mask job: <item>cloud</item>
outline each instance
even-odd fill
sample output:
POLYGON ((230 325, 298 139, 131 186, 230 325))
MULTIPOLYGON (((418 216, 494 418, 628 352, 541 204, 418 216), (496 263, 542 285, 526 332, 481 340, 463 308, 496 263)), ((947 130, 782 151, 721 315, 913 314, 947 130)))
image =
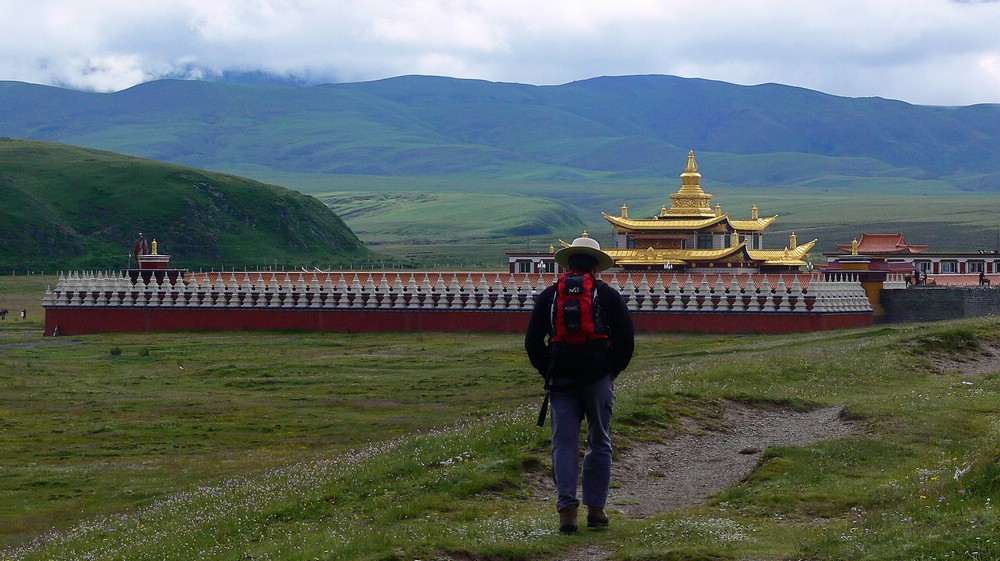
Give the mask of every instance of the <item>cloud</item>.
POLYGON ((777 82, 843 95, 892 97, 916 103, 957 104, 1000 101, 999 46, 995 36, 1000 24, 1000 3, 968 0, 849 0, 817 2, 719 0, 701 5, 673 0, 547 0, 419 0, 404 2, 391 0, 121 0, 0 0, 1 78, 112 92, 157 77, 201 77, 233 72, 265 72, 317 82, 366 80, 416 73, 551 85, 600 75, 655 73, 707 78, 746 84, 777 82))

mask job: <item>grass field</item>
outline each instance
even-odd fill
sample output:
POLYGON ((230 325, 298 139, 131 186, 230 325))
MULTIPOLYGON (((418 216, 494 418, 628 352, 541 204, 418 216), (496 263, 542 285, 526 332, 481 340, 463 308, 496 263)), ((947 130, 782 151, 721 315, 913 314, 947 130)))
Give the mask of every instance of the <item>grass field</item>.
POLYGON ((27 321, 0 324, 0 559, 547 559, 579 546, 601 546, 619 559, 1000 559, 1000 462, 1000 367, 987 367, 1000 341, 998 319, 781 336, 707 336, 650 333, 639 337, 636 359, 619 384, 615 428, 619 450, 677 433, 682 417, 704 418, 727 399, 754 406, 806 408, 840 404, 861 429, 856 435, 806 446, 767 450, 752 476, 702 505, 638 521, 615 516, 610 530, 567 537, 556 534, 552 502, 533 500, 529 482, 547 469, 547 430, 533 426, 541 386, 526 362, 518 336, 471 334, 190 333, 109 335, 47 339, 41 336, 40 298, 50 278, 0 277, 0 303, 34 304, 27 321))

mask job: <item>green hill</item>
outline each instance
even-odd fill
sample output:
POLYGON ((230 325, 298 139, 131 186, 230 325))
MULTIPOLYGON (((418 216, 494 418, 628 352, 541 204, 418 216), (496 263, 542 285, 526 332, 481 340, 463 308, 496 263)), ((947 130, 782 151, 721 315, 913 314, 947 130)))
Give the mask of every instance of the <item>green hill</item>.
POLYGON ((370 253, 341 219, 316 199, 291 190, 237 177, 101 151, 57 144, 0 138, 0 250, 0 271, 9 268, 126 268, 131 245, 139 232, 158 240, 159 252, 172 255, 172 266, 191 268, 216 266, 291 267, 360 263, 372 258, 370 253))

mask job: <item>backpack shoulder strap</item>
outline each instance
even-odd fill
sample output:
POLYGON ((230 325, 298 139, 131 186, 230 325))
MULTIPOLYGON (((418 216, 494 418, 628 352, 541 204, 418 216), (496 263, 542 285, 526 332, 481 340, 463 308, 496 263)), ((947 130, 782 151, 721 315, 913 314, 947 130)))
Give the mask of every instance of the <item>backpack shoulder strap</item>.
POLYGON ((557 310, 559 294, 559 281, 565 275, 559 275, 551 286, 553 288, 552 293, 552 297, 550 302, 549 325, 549 337, 552 337, 556 335, 557 310))

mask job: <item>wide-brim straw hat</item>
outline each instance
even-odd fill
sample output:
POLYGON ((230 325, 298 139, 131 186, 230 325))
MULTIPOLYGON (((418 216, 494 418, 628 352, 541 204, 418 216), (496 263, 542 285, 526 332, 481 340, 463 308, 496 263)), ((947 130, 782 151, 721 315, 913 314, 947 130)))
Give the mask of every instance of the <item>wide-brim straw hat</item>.
POLYGON ((603 271, 615 265, 614 259, 606 253, 601 250, 598 242, 592 238, 584 236, 575 239, 570 246, 558 250, 554 255, 555 261, 565 269, 569 268, 568 264, 570 256, 580 254, 591 256, 597 261, 597 271, 603 271))

